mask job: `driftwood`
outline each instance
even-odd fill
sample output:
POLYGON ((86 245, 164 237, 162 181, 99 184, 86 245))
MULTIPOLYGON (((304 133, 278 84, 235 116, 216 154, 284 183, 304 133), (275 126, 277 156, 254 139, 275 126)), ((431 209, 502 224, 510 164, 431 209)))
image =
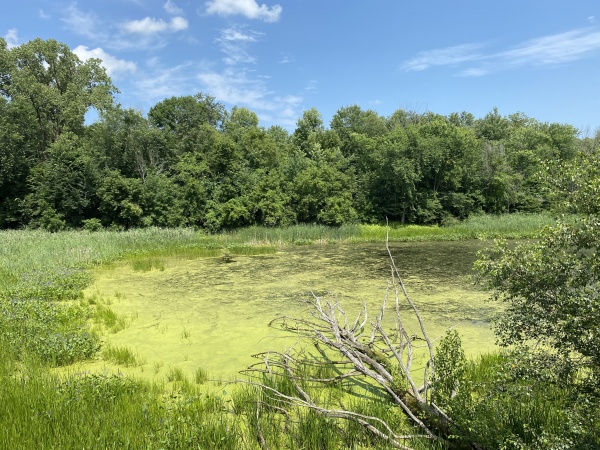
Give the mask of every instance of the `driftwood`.
MULTIPOLYGON (((283 392, 274 386, 263 381, 245 381, 262 388, 264 394, 278 400, 280 404, 302 406, 329 417, 354 421, 376 436, 401 449, 410 449, 409 444, 412 439, 424 439, 443 440, 435 430, 447 428, 453 422, 432 400, 432 381, 435 371, 433 343, 427 333, 417 307, 408 294, 400 276, 386 238, 386 247, 390 260, 391 280, 388 284, 381 308, 374 320, 369 320, 366 303, 354 320, 350 320, 347 313, 336 299, 324 298, 313 294, 307 301, 313 311, 309 318, 279 318, 271 322, 271 326, 290 331, 314 344, 321 358, 309 358, 303 351, 267 352, 253 355, 261 361, 249 367, 245 372, 258 380, 274 377, 285 377, 293 386, 293 394, 283 392), (301 386, 305 382, 326 384, 359 381, 388 395, 414 425, 418 433, 407 435, 399 435, 381 418, 368 416, 344 409, 325 408, 301 386), (418 342, 418 347, 426 349, 427 359, 422 379, 415 380, 412 364, 414 352, 418 342), (305 364, 320 364, 335 366, 337 375, 323 378, 306 376, 305 364), (403 323, 401 311, 407 306, 409 313, 416 318, 421 331, 419 336, 409 334, 403 323), (393 330, 384 330, 383 319, 391 296, 394 303, 395 317, 393 330), (331 361, 332 349, 340 360, 331 361), (429 418, 426 423, 421 417, 429 418)), ((261 447, 266 448, 266 442, 261 442, 261 447)))

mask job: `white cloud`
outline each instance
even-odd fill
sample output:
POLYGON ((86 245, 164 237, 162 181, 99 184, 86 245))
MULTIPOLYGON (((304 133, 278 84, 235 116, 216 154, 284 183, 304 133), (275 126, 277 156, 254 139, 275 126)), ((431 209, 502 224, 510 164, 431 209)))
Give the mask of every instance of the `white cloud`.
POLYGON ((38 11, 38 15, 40 19, 47 20, 51 18, 51 16, 47 14, 41 9, 38 11))
POLYGON ((286 64, 294 62, 295 60, 292 56, 288 55, 284 55, 280 61, 277 63, 282 64, 286 64))
POLYGON ((183 10, 175 5, 175 3, 170 0, 167 0, 163 7, 168 14, 175 15, 181 15, 183 14, 183 10))
POLYGON ((181 64, 173 67, 163 67, 158 59, 153 57, 147 61, 148 71, 143 73, 140 77, 136 78, 132 90, 136 92, 136 97, 144 99, 148 107, 163 99, 174 96, 191 95, 189 94, 197 91, 196 81, 190 71, 190 63, 181 64))
POLYGON ((85 13, 79 10, 74 3, 65 9, 66 15, 61 20, 71 28, 76 33, 91 39, 95 41, 102 40, 106 38, 103 28, 99 24, 97 17, 92 13, 85 13))
POLYGON ((533 39, 522 44, 513 49, 498 53, 492 57, 502 60, 511 65, 537 65, 560 64, 577 60, 594 51, 600 49, 600 32, 589 30, 591 29, 579 29, 555 35, 552 35, 533 39))
POLYGON ((587 21, 591 24, 595 24, 596 23, 596 19, 595 16, 592 15, 587 17, 587 21))
POLYGON ((207 14, 215 14, 223 16, 234 15, 242 15, 251 19, 261 19, 267 22, 275 22, 279 20, 283 8, 277 4, 271 7, 264 4, 259 5, 255 0, 212 0, 205 3, 207 14))
POLYGON ((170 26, 170 30, 173 31, 181 31, 187 29, 189 25, 187 19, 178 16, 171 19, 170 26))
POLYGON ((256 59, 246 51, 246 46, 251 43, 256 42, 259 35, 261 34, 253 32, 245 32, 238 27, 233 27, 220 31, 220 36, 214 40, 219 46, 220 50, 225 54, 223 61, 229 65, 234 65, 246 63, 252 64, 256 63, 256 59))
POLYGON ((486 75, 490 72, 488 70, 481 68, 469 68, 464 70, 458 74, 459 76, 470 77, 477 77, 486 75))
POLYGON ((434 66, 457 66, 472 65, 461 70, 457 75, 464 76, 482 76, 491 73, 514 68, 531 66, 536 67, 558 65, 568 63, 588 57, 596 52, 600 52, 600 32, 593 28, 584 28, 547 36, 538 37, 519 44, 510 49, 493 52, 483 52, 484 44, 468 44, 421 52, 401 65, 401 69, 405 71, 420 71, 428 69, 434 66))
POLYGON ((433 66, 441 66, 454 65, 482 57, 478 50, 483 46, 480 44, 464 44, 445 48, 421 52, 411 59, 405 62, 401 65, 401 69, 405 71, 421 71, 429 68, 433 66))
POLYGON ((202 72, 198 75, 198 79, 202 85, 204 91, 215 97, 219 101, 232 105, 243 106, 255 111, 261 118, 273 121, 284 126, 293 126, 301 113, 302 97, 294 95, 281 96, 277 95, 266 86, 264 78, 251 78, 248 71, 228 68, 221 73, 208 71, 202 72))
POLYGON ((163 32, 171 32, 180 31, 188 28, 188 22, 185 18, 177 16, 172 18, 170 22, 166 22, 161 19, 157 19, 149 17, 139 20, 134 20, 123 23, 122 28, 127 32, 135 34, 151 35, 163 32))
POLYGON ((259 34, 253 32, 248 34, 244 34, 239 28, 234 27, 227 29, 221 31, 221 40, 231 41, 252 42, 256 42, 256 36, 259 34))
POLYGON ((73 51, 83 62, 91 58, 96 58, 102 60, 102 65, 106 70, 109 76, 113 77, 113 76, 117 77, 122 74, 131 73, 135 73, 137 69, 135 62, 119 59, 107 53, 101 48, 89 49, 85 46, 79 45, 73 51))
POLYGON ((314 79, 310 79, 312 80, 309 80, 304 88, 304 90, 309 92, 313 92, 318 90, 318 81, 314 79))
POLYGON ((10 49, 14 47, 18 46, 18 40, 17 29, 13 28, 8 30, 8 31, 4 36, 4 38, 7 44, 7 48, 10 49))

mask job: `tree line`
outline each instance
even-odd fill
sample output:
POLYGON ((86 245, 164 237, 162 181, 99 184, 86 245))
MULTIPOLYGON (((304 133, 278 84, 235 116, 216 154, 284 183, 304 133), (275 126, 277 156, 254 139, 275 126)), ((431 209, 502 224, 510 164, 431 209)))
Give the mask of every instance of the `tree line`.
POLYGON ((581 138, 578 130, 569 124, 543 123, 518 112, 504 117, 495 109, 480 119, 467 112, 444 115, 397 110, 389 118, 356 105, 339 108, 327 128, 317 108, 304 111, 292 133, 279 126, 261 127, 256 113, 240 106, 228 109, 206 93, 168 98, 151 107, 147 115, 114 103, 117 90, 97 59, 81 62, 67 46, 56 41, 37 39, 11 49, 0 38, 0 228, 39 227, 49 229, 114 227, 120 229, 151 226, 168 227, 191 226, 213 231, 251 225, 279 226, 297 223, 316 223, 335 226, 355 222, 372 223, 384 220, 420 224, 443 223, 478 213, 536 212, 556 208, 577 209, 576 205, 589 205, 583 197, 594 194, 595 182, 586 184, 581 167, 590 175, 590 158, 594 159, 600 138, 581 138), (98 111, 98 121, 85 125, 85 114, 91 107, 98 111))

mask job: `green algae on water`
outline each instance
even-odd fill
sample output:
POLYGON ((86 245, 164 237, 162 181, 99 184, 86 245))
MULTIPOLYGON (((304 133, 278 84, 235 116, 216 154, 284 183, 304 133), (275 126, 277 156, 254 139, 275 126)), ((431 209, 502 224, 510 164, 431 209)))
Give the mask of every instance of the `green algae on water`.
MULTIPOLYGON (((159 270, 135 270, 130 262, 124 261, 96 271, 96 280, 86 291, 86 296, 110 297, 110 308, 121 317, 136 317, 123 329, 105 337, 106 345, 129 348, 144 364, 120 370, 144 377, 166 377, 165 370, 181 370, 185 377, 194 380, 198 367, 216 377, 234 377, 254 361, 251 356, 262 351, 283 350, 297 343, 298 338, 267 326, 274 318, 286 316, 301 317, 310 313, 305 302, 312 294, 336 296, 349 312, 357 312, 364 301, 373 315, 377 313, 383 300, 390 273, 389 260, 383 243, 371 244, 330 244, 281 247, 279 252, 255 256, 237 254, 226 264, 221 257, 187 259, 174 256, 160 258, 162 264, 159 270)), ((466 353, 474 356, 492 348, 494 339, 488 324, 496 306, 485 302, 487 295, 473 286, 471 268, 477 252, 487 244, 481 241, 436 242, 391 243, 392 253, 412 299, 417 303, 431 338, 442 336, 448 328, 455 328, 461 333, 466 353)), ((418 332, 418 325, 407 318, 407 326, 418 332)))

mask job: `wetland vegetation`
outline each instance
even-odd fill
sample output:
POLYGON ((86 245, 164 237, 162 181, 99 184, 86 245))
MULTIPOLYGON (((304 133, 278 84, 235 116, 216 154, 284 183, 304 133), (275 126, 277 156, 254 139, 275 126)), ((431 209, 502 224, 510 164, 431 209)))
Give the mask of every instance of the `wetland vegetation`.
MULTIPOLYGON (((279 230, 253 228, 211 236, 191 230, 134 230, 127 232, 80 232, 2 231, 2 340, 2 442, 18 443, 11 448, 46 446, 52 448, 190 448, 197 444, 210 448, 262 448, 261 439, 269 441, 269 448, 297 448, 298 441, 306 448, 383 448, 390 445, 352 421, 324 416, 317 411, 283 403, 256 385, 231 385, 228 380, 243 378, 238 372, 254 362, 250 355, 267 351, 280 352, 299 344, 298 337, 267 327, 272 319, 283 316, 305 317, 308 312, 305 300, 312 295, 333 295, 351 311, 358 311, 363 301, 376 312, 384 295, 389 272, 384 240, 385 228, 356 226, 352 228, 302 227, 279 230)), ((472 282, 472 266, 478 251, 492 244, 489 240, 457 239, 456 228, 404 227, 390 229, 390 246, 407 287, 418 305, 431 336, 438 343, 448 328, 459 331, 467 358, 460 369, 475 397, 493 395, 484 388, 498 382, 511 355, 498 355, 489 321, 499 305, 484 302, 488 295, 472 282)), ((303 386, 327 405, 342 405, 361 414, 385 420, 396 432, 413 433, 412 427, 379 391, 339 382, 323 390, 315 386, 303 386)), ((504 429, 514 428, 511 421, 539 419, 543 426, 563 427, 563 411, 548 409, 555 401, 565 402, 570 392, 558 390, 551 399, 538 393, 532 408, 506 418, 504 429), (534 411, 556 411, 540 419, 534 411)), ((500 236, 507 225, 493 217, 473 219, 471 233, 500 236)), ((541 222, 552 222, 549 217, 512 216, 525 237, 533 237, 541 222)), ((306 365, 304 376, 325 378, 337 374, 333 368, 306 365)), ((260 379, 260 384, 291 394, 293 386, 285 380, 260 379)), ((411 448, 441 448, 449 444, 412 441, 411 448)), ((493 414, 481 401, 475 404, 478 415, 493 414)), ((406 328, 416 332, 419 326, 407 318, 406 328)), ((423 370, 416 351, 415 370, 423 370)))
POLYGON ((236 106, 230 110, 204 93, 162 100, 145 115, 114 103, 115 86, 97 60, 80 61, 65 44, 38 39, 13 47, 0 37, 0 424, 0 445, 4 448, 258 449, 281 448, 324 449, 412 448, 416 449, 600 449, 600 380, 599 292, 600 134, 584 136, 572 125, 542 123, 521 113, 503 116, 495 109, 480 119, 467 112, 444 115, 398 110, 387 118, 355 105, 338 109, 327 130, 317 109, 305 111, 291 134, 281 127, 261 128, 256 113, 236 106), (393 313, 378 320, 381 300, 394 298, 400 275, 409 293, 406 304, 386 308, 393 313), (85 125, 84 114, 92 106, 100 113, 97 122, 85 125), (371 311, 371 320, 351 322, 363 305, 371 311), (391 270, 386 247, 391 251, 398 273, 391 270), (494 238, 512 239, 509 244, 491 245, 494 238), (261 357, 243 377, 238 372, 257 361, 252 355, 261 357), (396 289, 385 284, 394 273, 396 289))

